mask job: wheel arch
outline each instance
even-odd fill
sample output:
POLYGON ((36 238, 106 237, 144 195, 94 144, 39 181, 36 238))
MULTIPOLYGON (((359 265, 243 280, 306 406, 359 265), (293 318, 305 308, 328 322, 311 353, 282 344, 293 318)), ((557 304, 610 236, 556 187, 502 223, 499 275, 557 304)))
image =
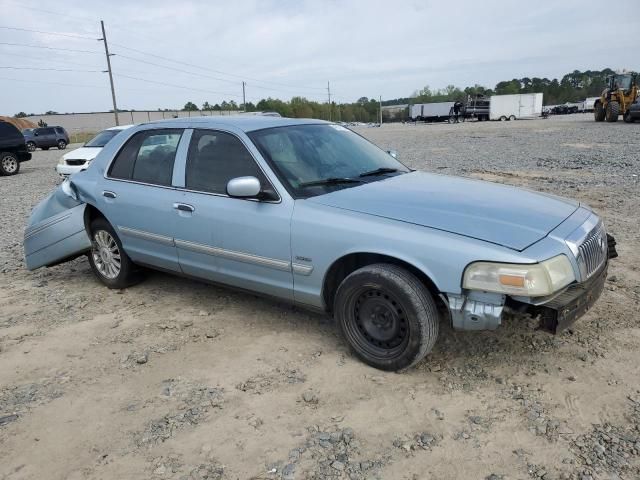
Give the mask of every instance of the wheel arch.
POLYGON ((346 254, 335 260, 326 271, 322 283, 322 299, 326 309, 329 313, 333 313, 333 301, 338 288, 342 281, 350 274, 358 269, 368 265, 380 263, 384 263, 396 265, 404 268, 418 278, 431 294, 439 309, 443 308, 447 308, 442 300, 440 291, 429 273, 418 267, 410 261, 391 255, 374 252, 362 251, 364 252, 354 252, 346 254))
POLYGON ((96 207, 88 202, 84 214, 84 218, 85 230, 91 239, 91 233, 90 226, 92 221, 98 218, 103 218, 108 221, 107 217, 96 207))

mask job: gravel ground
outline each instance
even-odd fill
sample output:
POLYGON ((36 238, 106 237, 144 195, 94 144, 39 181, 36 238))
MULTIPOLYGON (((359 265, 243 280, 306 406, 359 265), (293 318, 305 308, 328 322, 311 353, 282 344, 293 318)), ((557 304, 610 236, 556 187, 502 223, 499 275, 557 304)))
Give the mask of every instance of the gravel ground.
POLYGON ((179 479, 531 479, 640 479, 640 327, 639 214, 640 125, 594 123, 590 116, 576 115, 545 120, 451 125, 386 125, 381 128, 363 128, 358 131, 385 149, 396 149, 402 161, 415 168, 506 183, 580 199, 596 209, 618 241, 619 259, 613 262, 603 298, 570 330, 556 337, 534 330, 532 322, 510 317, 497 332, 457 333, 444 324, 435 351, 414 369, 400 375, 371 370, 351 356, 331 320, 274 301, 153 272, 144 283, 124 291, 109 291, 95 281, 84 258, 37 272, 25 271, 22 261, 22 231, 30 210, 58 181, 53 169, 61 151, 36 152, 17 177, 0 177, 0 359, 0 479, 63 479, 124 478, 179 479))

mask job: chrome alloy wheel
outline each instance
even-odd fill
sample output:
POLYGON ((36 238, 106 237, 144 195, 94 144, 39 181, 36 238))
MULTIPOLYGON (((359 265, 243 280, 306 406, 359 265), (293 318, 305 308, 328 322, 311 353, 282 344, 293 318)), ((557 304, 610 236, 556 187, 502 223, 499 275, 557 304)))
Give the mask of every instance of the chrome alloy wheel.
POLYGON ((94 263, 100 274, 109 279, 114 279, 120 274, 121 268, 121 257, 118 245, 110 233, 104 230, 99 230, 94 233, 94 240, 91 253, 94 263))
POLYGON ((9 174, 12 174, 16 172, 18 168, 18 162, 16 158, 11 155, 6 155, 1 159, 3 170, 9 174))

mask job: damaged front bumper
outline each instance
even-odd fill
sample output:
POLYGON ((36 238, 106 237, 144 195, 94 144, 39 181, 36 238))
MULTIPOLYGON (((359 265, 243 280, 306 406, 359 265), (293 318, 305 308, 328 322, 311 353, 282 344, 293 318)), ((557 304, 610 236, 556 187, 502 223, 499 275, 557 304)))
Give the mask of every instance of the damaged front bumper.
POLYGON ((448 294, 443 297, 449 308, 453 328, 463 330, 495 330, 502 322, 502 315, 506 309, 523 313, 528 313, 540 319, 540 328, 553 333, 558 333, 571 325, 588 311, 598 299, 603 291, 607 276, 609 260, 618 256, 616 249, 616 242, 613 236, 607 234, 607 259, 596 273, 583 282, 576 282, 550 297, 526 300, 517 299, 501 294, 476 291, 470 291, 462 295, 448 294))

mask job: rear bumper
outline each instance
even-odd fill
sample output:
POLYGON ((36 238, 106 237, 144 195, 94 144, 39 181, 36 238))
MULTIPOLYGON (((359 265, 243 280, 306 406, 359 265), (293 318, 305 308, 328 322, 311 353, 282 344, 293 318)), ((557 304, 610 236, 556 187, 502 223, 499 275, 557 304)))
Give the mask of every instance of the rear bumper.
POLYGON ((17 152, 18 161, 21 162, 23 162, 28 161, 32 159, 32 155, 30 152, 26 151, 21 151, 17 152))

